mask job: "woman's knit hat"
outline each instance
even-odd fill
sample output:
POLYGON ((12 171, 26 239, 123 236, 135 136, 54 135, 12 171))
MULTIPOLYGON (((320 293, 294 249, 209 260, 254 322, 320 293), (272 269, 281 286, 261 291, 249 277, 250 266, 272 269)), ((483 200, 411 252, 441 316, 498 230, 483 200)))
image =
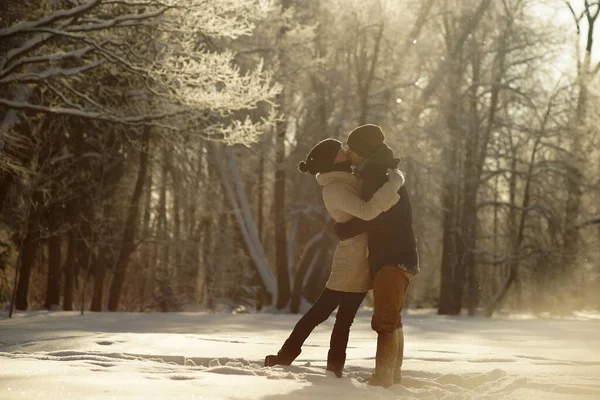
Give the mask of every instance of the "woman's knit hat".
POLYGON ((384 143, 385 137, 379 125, 367 124, 355 128, 349 135, 347 139, 347 144, 350 149, 362 157, 368 157, 375 153, 382 145, 384 143))
POLYGON ((343 144, 338 140, 332 139, 325 139, 314 146, 307 156, 305 161, 300 162, 298 166, 299 171, 303 173, 309 173, 313 175, 320 173, 330 172, 333 168, 336 157, 343 144))

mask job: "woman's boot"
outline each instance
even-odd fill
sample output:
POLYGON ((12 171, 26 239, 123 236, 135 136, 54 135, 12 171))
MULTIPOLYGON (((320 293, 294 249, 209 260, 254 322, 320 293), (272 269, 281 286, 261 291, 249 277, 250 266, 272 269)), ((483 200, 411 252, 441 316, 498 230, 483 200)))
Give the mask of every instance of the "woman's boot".
POLYGON ((279 352, 275 355, 267 355, 265 359, 264 366, 269 367, 277 365, 290 365, 298 357, 301 352, 301 348, 293 348, 284 345, 279 352))
POLYGON ((331 371, 335 374, 337 378, 342 378, 344 365, 345 365, 346 355, 345 353, 335 354, 330 349, 328 353, 327 366, 327 371, 331 371))

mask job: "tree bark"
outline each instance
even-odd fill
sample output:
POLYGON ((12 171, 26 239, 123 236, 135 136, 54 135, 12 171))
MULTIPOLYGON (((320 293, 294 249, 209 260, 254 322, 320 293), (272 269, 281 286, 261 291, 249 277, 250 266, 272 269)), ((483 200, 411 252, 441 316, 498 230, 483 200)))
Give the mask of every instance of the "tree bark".
MULTIPOLYGON (((276 168, 274 186, 274 214, 275 236, 275 257, 277 277, 277 290, 276 309, 283 309, 288 305, 290 297, 290 281, 287 251, 287 246, 285 198, 285 185, 286 175, 282 165, 285 159, 285 146, 286 130, 285 121, 280 121, 276 123, 275 132, 275 148, 276 168)), ((277 102, 282 110, 285 110, 285 98, 286 94, 284 90, 282 93, 278 95, 277 102)), ((293 4, 292 0, 281 0, 282 10, 284 12, 293 4)), ((288 29, 285 25, 279 29, 278 40, 283 40, 288 29)), ((285 67, 284 62, 285 55, 280 53, 279 57, 282 64, 282 71, 285 67)))
POLYGON ((140 199, 142 194, 148 166, 150 127, 144 127, 141 142, 140 157, 137 180, 131 200, 129 205, 127 218, 122 238, 122 243, 117 262, 115 266, 115 273, 111 287, 108 307, 109 311, 117 311, 124 282, 129 258, 134 250, 134 242, 136 227, 136 223, 139 212, 139 207, 140 199))
MULTIPOLYGON (((454 313, 455 308, 454 289, 454 267, 456 264, 456 213, 457 203, 456 185, 455 181, 448 176, 443 184, 442 195, 443 223, 443 228, 441 270, 440 293, 438 308, 438 314, 443 315, 449 315, 454 313)), ((443 150, 448 155, 443 158, 448 160, 451 166, 456 164, 456 154, 457 150, 454 143, 452 148, 443 150)))
POLYGON ((459 284, 456 280, 455 268, 459 261, 457 253, 460 238, 458 234, 458 218, 459 200, 458 193, 460 186, 458 177, 459 165, 459 148, 461 136, 461 128, 459 123, 460 109, 458 102, 460 81, 462 77, 462 70, 458 59, 454 59, 452 65, 452 77, 449 83, 449 88, 445 120, 449 143, 443 148, 442 159, 448 161, 442 187, 441 201, 443 212, 443 231, 442 248, 440 294, 438 306, 438 315, 455 315, 457 307, 460 313, 460 299, 455 298, 456 294, 455 287, 459 284))
POLYGON ((172 288, 170 258, 170 247, 168 231, 167 212, 167 198, 168 172, 170 160, 166 147, 163 151, 163 159, 161 171, 161 181, 159 193, 158 210, 158 220, 157 235, 160 239, 162 250, 162 256, 159 261, 159 267, 157 270, 157 276, 160 293, 158 301, 161 312, 169 312, 173 294, 172 288))
MULTIPOLYGON (((107 268, 110 261, 109 256, 112 247, 108 244, 102 244, 100 247, 95 259, 93 270, 94 270, 94 285, 91 305, 89 311, 98 312, 103 311, 104 282, 107 268)), ((103 220, 108 221, 112 216, 112 208, 110 201, 105 204, 102 212, 103 216, 103 220)))
POLYGON ((94 264, 94 287, 92 300, 91 304, 90 311, 99 312, 103 310, 104 281, 107 267, 109 262, 107 254, 110 250, 107 246, 101 247, 98 255, 94 264))
MULTIPOLYGON (((150 219, 152 204, 151 205, 152 195, 152 166, 150 162, 148 167, 145 198, 144 205, 145 205, 142 223, 142 235, 143 239, 148 239, 151 235, 150 219)), ((144 310, 146 294, 146 286, 151 277, 150 270, 150 246, 145 243, 143 253, 141 259, 141 269, 140 278, 142 281, 140 289, 139 307, 139 311, 143 312, 144 310)))
POLYGON ((257 202, 257 216, 258 234, 259 238, 262 244, 263 236, 263 230, 264 218, 263 214, 264 206, 264 186, 265 162, 265 158, 263 153, 261 153, 259 163, 259 176, 257 202))
POLYGON ((69 233, 68 240, 67 259, 65 265, 65 285, 63 303, 63 309, 70 312, 73 308, 73 295, 75 275, 76 252, 78 237, 78 229, 73 227, 72 227, 69 233))
POLYGON ((276 133, 276 154, 277 170, 275 174, 274 195, 274 212, 275 234, 275 242, 276 262, 278 294, 276 304, 276 309, 282 309, 287 306, 290 298, 290 280, 287 253, 286 210, 285 209, 285 172, 282 168, 282 164, 285 158, 285 147, 284 143, 285 137, 285 129, 282 124, 278 124, 278 130, 276 133))
MULTIPOLYGON (((61 266, 62 259, 61 254, 61 238, 58 234, 48 238, 48 266, 47 281, 45 305, 44 306, 46 309, 50 309, 54 305, 59 305, 60 303, 61 266)), ((53 230, 58 228, 58 221, 57 210, 52 210, 50 218, 52 222, 51 225, 53 230)))
MULTIPOLYGON (((70 312, 73 308, 73 294, 75 278, 75 266, 77 259, 77 243, 79 239, 80 230, 79 223, 79 217, 81 209, 81 201, 78 195, 73 201, 69 209, 70 213, 68 219, 71 224, 68 235, 68 249, 67 258, 65 266, 65 278, 66 278, 63 303, 63 309, 70 312)), ((75 173, 81 180, 81 173, 80 168, 82 168, 81 161, 83 146, 83 127, 79 125, 75 125, 74 142, 74 159, 75 165, 78 169, 75 173)), ((76 183, 80 183, 79 179, 76 183)))
POLYGON ((43 200, 41 192, 35 192, 32 197, 29 207, 26 236, 23 242, 23 245, 20 250, 20 256, 21 262, 19 267, 19 277, 16 295, 15 306, 17 310, 26 310, 28 306, 28 294, 31 271, 36 255, 39 242, 39 236, 38 221, 39 215, 36 211, 37 207, 43 200))
POLYGON ((327 234, 326 230, 316 235, 306 243, 305 249, 298 265, 298 269, 295 275, 293 288, 290 305, 290 312, 296 314, 300 312, 301 299, 305 281, 310 272, 314 267, 322 251, 323 251, 324 244, 329 244, 326 238, 327 234))
POLYGON ((171 162, 170 169, 170 173, 172 185, 172 204, 171 211, 173 223, 172 226, 173 247, 172 251, 173 255, 174 277, 174 292, 185 302, 189 302, 191 299, 192 282, 193 274, 191 270, 192 265, 188 260, 184 259, 184 244, 185 240, 182 237, 182 224, 181 220, 183 201, 184 198, 180 178, 175 172, 175 166, 171 162))
POLYGON ((212 244, 212 228, 210 219, 206 218, 201 222, 202 240, 202 260, 201 264, 203 273, 203 283, 202 287, 197 289, 201 293, 203 302, 206 308, 210 311, 213 307, 213 300, 211 294, 213 282, 213 271, 210 259, 212 244))
POLYGON ((2 213, 4 204, 6 199, 7 199, 10 188, 14 181, 14 175, 7 172, 0 172, 0 213, 2 213))

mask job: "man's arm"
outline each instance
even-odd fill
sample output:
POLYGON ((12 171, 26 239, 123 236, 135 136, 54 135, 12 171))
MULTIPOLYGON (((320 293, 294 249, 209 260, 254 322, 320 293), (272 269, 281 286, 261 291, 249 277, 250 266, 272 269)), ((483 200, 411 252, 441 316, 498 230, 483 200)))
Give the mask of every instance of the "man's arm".
POLYGON ((369 221, 365 221, 361 219, 357 218, 353 218, 345 223, 336 223, 334 229, 334 233, 341 241, 351 238, 355 237, 363 233, 368 231, 369 225, 369 221))
POLYGON ((393 171, 390 175, 388 180, 373 196, 370 200, 366 201, 361 198, 344 184, 334 184, 326 185, 323 189, 323 197, 326 207, 329 211, 336 210, 364 220, 370 220, 375 219, 378 215, 392 207, 400 198, 398 191, 400 187, 404 184, 404 179, 402 175, 399 171, 393 171))
POLYGON ((381 225, 382 218, 385 219, 387 211, 370 221, 366 221, 359 218, 354 218, 344 223, 335 223, 334 230, 335 235, 341 240, 349 239, 357 236, 363 233, 377 231, 381 225))

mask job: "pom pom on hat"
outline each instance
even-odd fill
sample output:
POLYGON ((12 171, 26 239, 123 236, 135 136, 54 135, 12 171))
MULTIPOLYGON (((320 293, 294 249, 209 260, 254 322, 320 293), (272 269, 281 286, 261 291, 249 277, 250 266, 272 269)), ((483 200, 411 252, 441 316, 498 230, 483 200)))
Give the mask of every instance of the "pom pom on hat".
POLYGON ((303 161, 301 161, 298 165, 298 170, 303 173, 307 173, 309 170, 307 163, 303 161))

